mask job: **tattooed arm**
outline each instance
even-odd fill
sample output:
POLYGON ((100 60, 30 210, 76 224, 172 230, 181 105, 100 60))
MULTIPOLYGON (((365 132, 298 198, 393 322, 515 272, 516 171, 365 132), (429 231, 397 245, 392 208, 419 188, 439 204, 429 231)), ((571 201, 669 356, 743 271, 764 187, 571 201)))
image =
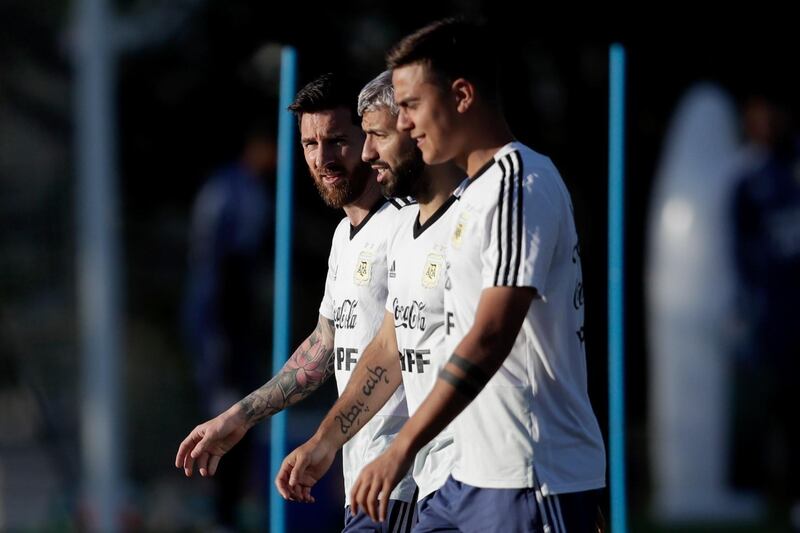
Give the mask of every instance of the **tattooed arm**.
POLYGON ((307 397, 334 373, 334 359, 333 355, 334 339, 334 326, 332 321, 320 315, 316 329, 298 348, 286 363, 278 374, 261 387, 240 401, 239 405, 247 423, 251 427, 262 420, 307 397))
POLYGON ((337 451, 369 421, 391 397, 402 382, 402 377, 393 316, 387 312, 379 332, 362 354, 345 389, 312 438, 289 454, 284 460, 275 482, 276 486, 283 497, 287 499, 311 502, 310 489, 330 467, 337 451))
POLYGON ((385 520, 387 498, 378 500, 379 493, 389 494, 408 470, 417 452, 451 422, 478 394, 506 359, 516 339, 536 291, 530 288, 508 287, 491 287, 483 290, 472 327, 457 346, 455 352, 443 368, 434 387, 385 452, 362 470, 351 491, 352 495, 351 509, 354 514, 361 508, 374 520, 385 520))
POLYGON ((196 460, 201 476, 214 475, 221 456, 226 453, 257 423, 308 396, 333 374, 334 327, 332 321, 320 315, 317 326, 311 334, 295 351, 278 374, 268 382, 220 415, 196 427, 180 445, 176 458, 175 467, 183 468, 187 477, 192 475, 196 460))

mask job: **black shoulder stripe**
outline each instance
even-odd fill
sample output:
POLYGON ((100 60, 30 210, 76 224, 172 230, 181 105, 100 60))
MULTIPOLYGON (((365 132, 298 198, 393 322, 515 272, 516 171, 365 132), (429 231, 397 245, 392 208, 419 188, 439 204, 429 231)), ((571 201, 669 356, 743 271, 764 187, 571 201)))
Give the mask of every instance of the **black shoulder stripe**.
POLYGON ((499 286, 501 266, 503 262, 502 230, 503 226, 503 207, 505 187, 505 183, 508 170, 503 160, 497 161, 497 162, 501 169, 502 173, 499 189, 497 211, 497 246, 498 254, 493 286, 499 286))
POLYGON ((496 269, 494 286, 515 286, 521 277, 520 270, 522 263, 523 235, 522 218, 523 220, 522 185, 523 173, 521 156, 517 150, 508 154, 498 161, 503 173, 498 200, 497 238, 498 242, 498 261, 496 269))
POLYGON ((399 210, 405 207, 418 204, 415 200, 410 197, 390 197, 392 198, 387 198, 390 203, 397 209, 399 210))
POLYGON ((515 286, 522 280, 523 275, 519 272, 522 265, 522 255, 524 250, 523 241, 524 236, 523 229, 523 217, 524 215, 523 202, 524 197, 522 187, 522 182, 525 175, 523 163, 521 156, 517 149, 512 153, 517 163, 516 177, 517 181, 517 192, 516 196, 517 200, 516 211, 516 234, 517 238, 516 251, 516 258, 513 270, 513 276, 511 284, 515 286))
POLYGON ((505 249, 504 268, 502 278, 502 285, 505 286, 509 285, 509 275, 514 247, 513 236, 514 238, 513 224, 516 190, 515 184, 516 174, 513 162, 510 155, 505 155, 504 160, 508 168, 506 179, 506 197, 507 199, 505 213, 502 222, 504 226, 506 242, 505 249))

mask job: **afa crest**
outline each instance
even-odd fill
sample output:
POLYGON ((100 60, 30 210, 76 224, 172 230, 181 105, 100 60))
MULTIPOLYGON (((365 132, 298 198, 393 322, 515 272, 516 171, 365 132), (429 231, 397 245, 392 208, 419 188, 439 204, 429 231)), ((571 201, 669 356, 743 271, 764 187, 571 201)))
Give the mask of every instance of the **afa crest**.
POLYGON ((369 251, 365 250, 360 253, 356 264, 356 268, 354 274, 354 283, 357 285, 367 285, 371 281, 372 275, 372 268, 374 260, 374 255, 369 251))
POLYGON ((431 253, 427 257, 422 276, 422 283, 423 287, 431 289, 438 286, 442 271, 444 267, 444 258, 441 254, 431 253))

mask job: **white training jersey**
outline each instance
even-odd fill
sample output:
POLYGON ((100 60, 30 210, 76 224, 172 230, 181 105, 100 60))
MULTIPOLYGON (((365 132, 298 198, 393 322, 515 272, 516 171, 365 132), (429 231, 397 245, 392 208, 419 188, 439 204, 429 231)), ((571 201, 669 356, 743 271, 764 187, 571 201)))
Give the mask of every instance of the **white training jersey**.
POLYGON ((510 488, 539 487, 544 495, 591 490, 605 486, 605 452, 600 430, 588 398, 584 338, 584 316, 581 267, 577 234, 568 190, 550 159, 515 141, 501 148, 479 172, 463 185, 447 250, 446 313, 453 313, 453 325, 447 336, 448 352, 453 352, 473 324, 483 289, 501 286, 534 287, 539 295, 533 301, 514 344, 501 368, 453 424, 458 455, 452 476, 465 484, 487 488, 510 488))
MULTIPOLYGON (((389 267, 389 287, 386 310, 394 316, 395 330, 409 415, 413 414, 432 389, 439 372, 449 357, 445 347, 445 331, 446 323, 444 309, 445 253, 450 232, 456 197, 452 195, 423 225, 419 225, 419 206, 415 204, 403 208, 395 220, 396 224, 389 237, 387 256, 389 267)), ((417 453, 413 467, 413 476, 419 488, 419 500, 439 489, 451 473, 455 457, 452 430, 448 427, 417 453)))
MULTIPOLYGON (((333 321, 335 327, 334 356, 336 381, 339 394, 343 392, 362 352, 375 336, 383 320, 387 289, 387 265, 386 256, 388 231, 405 200, 380 200, 358 227, 353 227, 346 216, 338 225, 333 237, 324 296, 319 311, 321 315, 333 321)), ((345 444, 342 451, 345 495, 345 505, 350 504, 350 491, 362 468, 371 462, 386 450, 408 417, 404 389, 400 386, 382 409, 345 444)), ((391 494, 390 499, 411 501, 416 488, 410 473, 402 480, 391 494)), ((360 413, 342 413, 345 423, 354 421, 360 413)))

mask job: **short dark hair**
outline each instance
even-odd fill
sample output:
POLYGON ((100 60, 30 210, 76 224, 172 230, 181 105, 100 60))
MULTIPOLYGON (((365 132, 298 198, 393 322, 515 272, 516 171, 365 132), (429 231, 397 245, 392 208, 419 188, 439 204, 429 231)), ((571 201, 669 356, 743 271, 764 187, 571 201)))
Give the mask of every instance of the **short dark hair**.
POLYGON ((443 85, 448 85, 458 78, 464 78, 476 85, 487 100, 496 101, 499 92, 498 85, 498 68, 499 58, 495 53, 494 39, 487 25, 483 20, 457 17, 443 19, 432 23, 405 37, 387 53, 387 65, 391 70, 416 63, 421 63, 427 66, 443 85))
POLYGON ((304 86, 297 94, 293 103, 287 108, 297 116, 299 122, 304 113, 313 113, 331 110, 344 107, 350 111, 351 120, 354 125, 360 125, 359 116, 356 109, 358 90, 352 82, 337 74, 327 73, 318 77, 304 86))

